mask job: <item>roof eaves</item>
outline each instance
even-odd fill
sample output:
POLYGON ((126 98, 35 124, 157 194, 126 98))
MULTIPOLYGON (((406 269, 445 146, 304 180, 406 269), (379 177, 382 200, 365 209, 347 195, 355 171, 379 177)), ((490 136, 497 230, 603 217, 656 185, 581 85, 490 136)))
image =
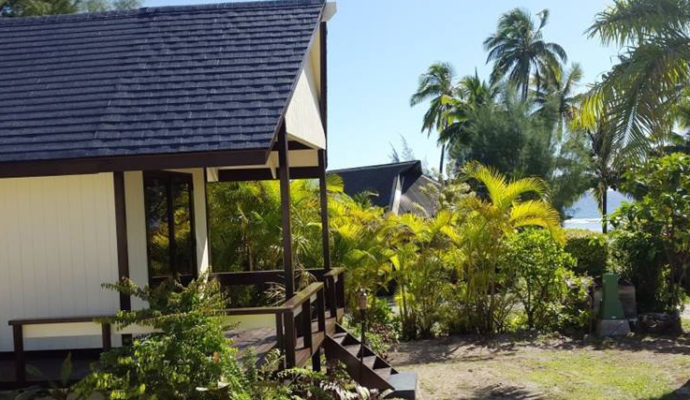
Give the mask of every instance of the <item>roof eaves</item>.
MULTIPOLYGON (((419 164, 421 167, 421 162, 418 160, 411 160, 413 161, 396 162, 384 164, 371 165, 338 169, 333 170, 329 170, 328 173, 333 173, 335 174, 343 172, 351 172, 363 170, 379 169, 397 166, 402 167, 412 167, 416 164, 419 164)), ((401 171, 404 172, 405 170, 401 171)))
MULTIPOLYGON (((296 3, 305 2, 311 4, 321 3, 322 5, 317 21, 313 30, 308 44, 300 64, 300 66, 292 82, 289 94, 281 112, 275 128, 273 134, 270 144, 266 152, 266 160, 269 157, 276 143, 281 125, 284 124, 286 114, 295 92, 299 79, 300 75, 305 67, 311 49, 314 43, 317 34, 320 29, 326 2, 319 0, 315 1, 305 0, 297 0, 296 3)), ((282 1, 272 1, 272 3, 282 3, 282 1)), ((327 81, 321 84, 326 85, 327 81)))

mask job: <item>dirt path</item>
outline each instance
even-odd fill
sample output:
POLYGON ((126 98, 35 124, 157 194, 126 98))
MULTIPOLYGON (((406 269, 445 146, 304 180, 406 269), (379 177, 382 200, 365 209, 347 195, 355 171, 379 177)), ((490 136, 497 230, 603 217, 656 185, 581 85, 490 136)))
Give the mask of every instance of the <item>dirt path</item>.
POLYGON ((669 400, 678 399, 690 399, 690 385, 686 386, 690 375, 690 337, 673 338, 651 338, 633 337, 616 340, 600 340, 576 341, 558 337, 544 338, 520 338, 506 335, 488 343, 471 337, 455 337, 403 343, 398 351, 391 355, 391 363, 404 370, 414 370, 418 373, 423 400, 488 399, 554 399, 558 400, 611 399, 669 400))

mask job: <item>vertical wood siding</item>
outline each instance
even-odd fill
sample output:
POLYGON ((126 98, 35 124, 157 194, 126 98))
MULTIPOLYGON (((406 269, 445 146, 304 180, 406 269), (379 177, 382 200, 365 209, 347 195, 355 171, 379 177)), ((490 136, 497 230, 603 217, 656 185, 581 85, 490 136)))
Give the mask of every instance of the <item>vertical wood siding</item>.
MULTIPOLYGON (((113 183, 112 173, 55 177, 0 179, 0 313, 0 351, 12 351, 12 332, 6 321, 16 318, 29 318, 58 317, 115 313, 119 307, 119 299, 116 293, 101 288, 101 283, 117 281, 117 263, 113 183)), ((88 347, 100 347, 100 337, 85 338, 27 339, 26 348, 30 350, 37 349, 88 347)))

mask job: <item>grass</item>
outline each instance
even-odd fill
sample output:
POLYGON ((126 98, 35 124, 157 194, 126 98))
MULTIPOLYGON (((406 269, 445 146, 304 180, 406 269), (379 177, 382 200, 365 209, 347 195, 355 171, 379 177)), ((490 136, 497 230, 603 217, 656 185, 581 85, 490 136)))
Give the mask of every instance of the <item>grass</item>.
POLYGON ((545 392, 558 399, 589 399, 593 400, 616 399, 635 399, 659 398, 676 389, 675 383, 669 375, 652 363, 641 361, 630 362, 625 355, 615 351, 608 351, 595 355, 589 353, 565 355, 558 353, 553 354, 546 360, 537 360, 526 367, 529 372, 525 378, 540 385, 545 392))
POLYGON ((394 355, 392 362, 404 369, 417 371, 424 399, 544 399, 565 400, 596 399, 666 400, 690 398, 690 387, 686 387, 690 374, 690 338, 675 339, 642 337, 613 340, 572 341, 567 339, 553 340, 503 338, 495 343, 486 344, 469 338, 459 337, 417 342, 404 343, 399 353, 394 355))

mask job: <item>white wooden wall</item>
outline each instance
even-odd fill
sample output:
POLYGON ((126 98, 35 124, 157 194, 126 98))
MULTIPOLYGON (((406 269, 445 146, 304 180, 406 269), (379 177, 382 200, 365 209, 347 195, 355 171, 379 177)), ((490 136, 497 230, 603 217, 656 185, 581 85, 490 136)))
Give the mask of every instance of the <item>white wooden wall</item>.
MULTIPOLYGON (((101 288, 101 283, 117 281, 117 263, 113 183, 112 174, 0 179, 0 351, 12 351, 12 332, 6 321, 16 318, 62 317, 114 313, 119 309, 119 296, 115 293, 101 288)), ((25 340, 27 350, 58 348, 100 347, 100 337, 25 340)))
MULTIPOLYGON (((115 314, 119 308, 119 297, 117 293, 100 288, 103 282, 115 282, 118 278, 113 182, 112 174, 52 177, 0 179, 0 352, 12 351, 12 331, 6 321, 19 318, 41 318, 115 314)), ((125 172, 125 193, 130 277, 141 286, 148 284, 143 177, 141 171, 125 172)), ((179 170, 193 174, 195 229, 197 248, 197 266, 200 272, 209 269, 209 250, 206 219, 205 186, 203 169, 179 170)), ((25 349, 30 350, 101 347, 101 339, 100 335, 74 338, 25 338, 25 349)), ((132 298, 132 308, 137 309, 147 306, 144 302, 132 298)), ((119 337, 113 337, 113 345, 119 345, 119 337)), ((35 328, 49 330, 51 326, 35 328)))

